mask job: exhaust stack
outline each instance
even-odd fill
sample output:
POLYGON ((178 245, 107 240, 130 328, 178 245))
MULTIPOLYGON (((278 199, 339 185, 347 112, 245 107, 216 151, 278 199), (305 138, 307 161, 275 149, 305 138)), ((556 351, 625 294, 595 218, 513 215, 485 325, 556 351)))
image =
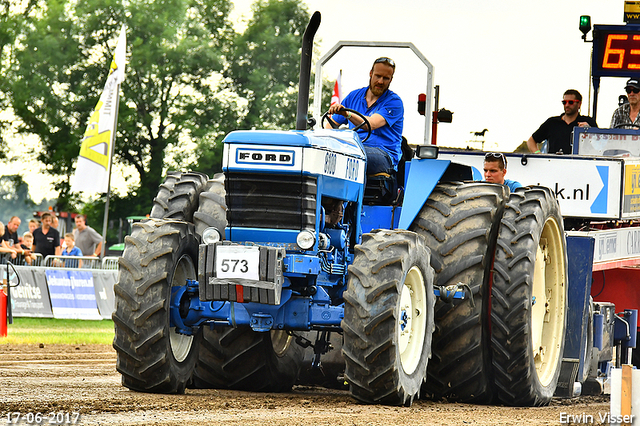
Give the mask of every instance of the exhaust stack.
POLYGON ((307 126, 307 118, 309 98, 310 86, 311 62, 313 50, 313 42, 315 34, 320 25, 321 17, 320 12, 316 11, 311 18, 303 36, 299 80, 299 90, 297 106, 296 130, 306 130, 307 126))

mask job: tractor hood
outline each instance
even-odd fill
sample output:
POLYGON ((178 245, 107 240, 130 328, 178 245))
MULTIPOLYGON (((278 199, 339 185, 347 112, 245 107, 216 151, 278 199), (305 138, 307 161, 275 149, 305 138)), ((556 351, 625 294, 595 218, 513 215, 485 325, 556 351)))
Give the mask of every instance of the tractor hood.
POLYGON ((234 131, 227 135, 223 142, 227 144, 259 145, 263 146, 270 145, 275 147, 280 146, 310 148, 315 148, 343 154, 360 159, 365 160, 366 158, 362 145, 356 133, 349 130, 322 130, 296 131, 234 131))

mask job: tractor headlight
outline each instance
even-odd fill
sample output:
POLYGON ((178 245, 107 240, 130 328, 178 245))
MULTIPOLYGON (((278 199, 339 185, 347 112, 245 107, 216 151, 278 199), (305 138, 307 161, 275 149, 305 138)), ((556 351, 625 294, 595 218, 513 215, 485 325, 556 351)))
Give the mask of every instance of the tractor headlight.
POLYGON ((315 242, 315 236, 312 232, 307 230, 303 230, 297 235, 296 242, 299 247, 304 250, 309 250, 314 246, 315 242))
POLYGON ((439 147, 434 145, 419 145, 416 150, 416 156, 421 159, 433 159, 438 158, 439 147))
POLYGON ((208 227, 203 231, 202 236, 202 241, 206 244, 213 244, 220 241, 221 239, 221 235, 219 231, 214 227, 208 227))

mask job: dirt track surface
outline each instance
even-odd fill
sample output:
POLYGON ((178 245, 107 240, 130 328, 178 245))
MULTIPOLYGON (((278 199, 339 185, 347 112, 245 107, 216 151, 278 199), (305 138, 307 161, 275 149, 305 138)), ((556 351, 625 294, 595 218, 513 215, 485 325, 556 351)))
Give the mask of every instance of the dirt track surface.
POLYGON ((159 395, 133 392, 121 386, 120 376, 115 369, 116 353, 109 345, 74 346, 64 345, 49 345, 41 348, 37 345, 0 345, 0 425, 7 423, 7 413, 18 412, 23 415, 43 413, 42 424, 51 424, 49 413, 81 413, 76 424, 87 425, 253 425, 345 425, 354 426, 410 424, 417 425, 561 425, 561 413, 578 416, 584 414, 593 415, 594 424, 600 424, 598 415, 609 413, 609 397, 587 397, 571 400, 554 400, 549 407, 535 408, 518 408, 426 401, 417 401, 409 408, 362 405, 353 400, 347 392, 313 387, 295 387, 291 393, 270 394, 228 391, 187 389, 185 395, 159 395))

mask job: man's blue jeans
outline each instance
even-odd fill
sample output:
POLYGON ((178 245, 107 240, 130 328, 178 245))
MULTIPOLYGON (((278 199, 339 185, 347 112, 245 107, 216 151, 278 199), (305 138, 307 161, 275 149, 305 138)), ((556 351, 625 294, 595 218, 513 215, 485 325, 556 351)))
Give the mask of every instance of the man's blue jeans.
POLYGON ((393 165, 392 161, 390 157, 385 151, 380 148, 376 147, 370 147, 366 146, 364 147, 367 158, 366 171, 366 175, 374 175, 378 173, 388 173, 393 170, 393 165))

